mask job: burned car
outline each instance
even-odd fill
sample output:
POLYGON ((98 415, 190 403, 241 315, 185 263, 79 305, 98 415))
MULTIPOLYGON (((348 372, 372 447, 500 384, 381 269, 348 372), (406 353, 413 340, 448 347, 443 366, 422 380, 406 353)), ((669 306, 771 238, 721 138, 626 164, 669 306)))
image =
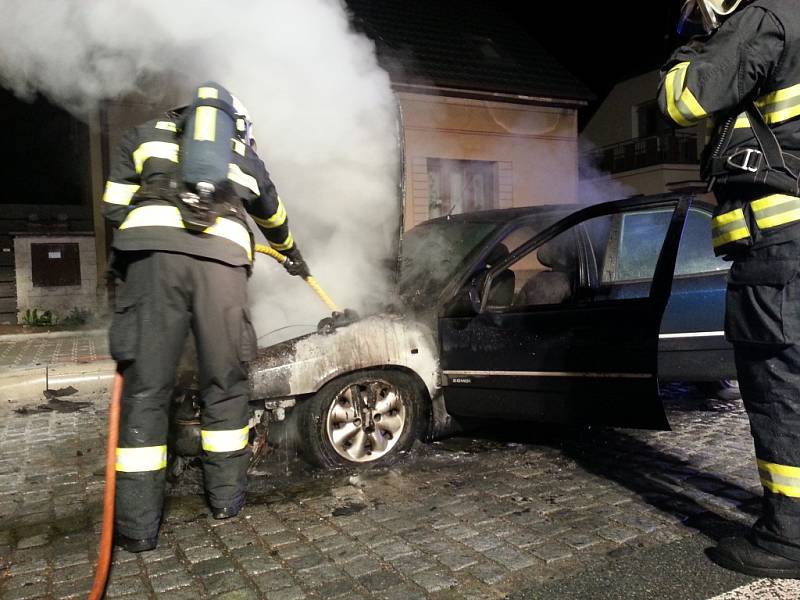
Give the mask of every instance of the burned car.
POLYGON ((325 466, 388 463, 408 449, 415 439, 441 436, 474 419, 507 419, 649 428, 669 428, 658 392, 659 381, 717 381, 735 378, 732 348, 723 337, 724 295, 728 264, 712 254, 709 231, 712 207, 685 195, 669 194, 634 198, 586 207, 558 205, 496 210, 439 218, 418 225, 405 236, 399 289, 403 304, 402 314, 374 315, 324 334, 311 334, 261 349, 251 368, 252 397, 262 421, 287 419, 298 437, 300 452, 313 463, 325 466))

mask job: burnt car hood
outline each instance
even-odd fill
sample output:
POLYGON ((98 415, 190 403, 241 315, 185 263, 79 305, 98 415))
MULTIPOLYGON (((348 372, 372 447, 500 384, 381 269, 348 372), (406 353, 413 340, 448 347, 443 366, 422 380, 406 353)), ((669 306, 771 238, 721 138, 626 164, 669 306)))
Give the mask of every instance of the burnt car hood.
POLYGON ((355 371, 372 368, 398 368, 411 371, 417 374, 433 397, 439 386, 439 364, 436 340, 431 328, 407 316, 383 314, 365 318, 327 334, 313 333, 279 343, 259 350, 257 358, 250 363, 251 398, 255 400, 285 398, 311 394, 319 390, 324 384, 341 375, 355 371))

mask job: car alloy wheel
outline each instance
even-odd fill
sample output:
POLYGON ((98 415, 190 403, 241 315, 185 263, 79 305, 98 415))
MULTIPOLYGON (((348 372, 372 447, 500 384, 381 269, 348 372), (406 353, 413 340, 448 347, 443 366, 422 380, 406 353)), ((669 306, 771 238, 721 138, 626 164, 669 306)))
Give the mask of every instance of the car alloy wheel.
POLYGON ((345 374, 327 383, 315 394, 302 402, 298 408, 297 432, 302 456, 311 463, 324 467, 367 467, 388 465, 408 451, 416 440, 424 437, 429 405, 423 384, 411 373, 390 369, 371 369, 345 374))
POLYGON ((329 408, 326 421, 326 432, 331 446, 344 459, 354 462, 367 462, 377 460, 392 450, 400 438, 406 425, 406 410, 401 398, 401 393, 397 386, 385 380, 369 380, 348 385, 337 394, 329 408))

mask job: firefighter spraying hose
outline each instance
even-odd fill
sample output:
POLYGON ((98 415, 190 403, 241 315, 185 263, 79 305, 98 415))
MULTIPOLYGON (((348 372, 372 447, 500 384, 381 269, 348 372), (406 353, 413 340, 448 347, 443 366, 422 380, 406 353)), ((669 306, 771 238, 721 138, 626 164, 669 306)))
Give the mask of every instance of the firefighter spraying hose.
POLYGON ((318 330, 325 334, 358 318, 354 311, 340 311, 310 272, 289 230, 286 209, 255 150, 252 126, 245 107, 223 87, 211 81, 198 87, 192 104, 131 129, 123 138, 103 196, 103 213, 115 228, 111 270, 121 280, 108 345, 117 365, 109 413, 109 429, 102 531, 98 562, 90 599, 102 598, 108 576, 112 544, 136 553, 156 548, 163 509, 170 399, 177 365, 190 327, 196 339, 199 362, 202 458, 206 496, 215 520, 236 516, 244 505, 247 467, 250 458, 247 362, 256 357, 257 341, 247 306, 246 283, 252 268, 253 250, 273 257, 292 275, 302 277, 334 315, 321 321, 318 330), (253 219, 270 245, 253 245, 244 212, 253 219))
POLYGON ((336 307, 314 280, 290 232, 286 209, 255 150, 252 123, 244 106, 221 85, 209 81, 196 89, 192 104, 130 129, 123 137, 111 169, 102 202, 104 215, 115 228, 110 266, 120 281, 109 338, 110 353, 118 365, 111 405, 103 534, 95 583, 90 599, 103 596, 112 543, 133 553, 151 550, 157 546, 165 490, 170 403, 177 365, 190 328, 196 340, 200 371, 202 461, 206 498, 215 520, 237 516, 245 501, 249 423, 247 363, 256 356, 257 341, 248 310, 247 281, 252 269, 253 247, 245 213, 250 215, 288 273, 304 278, 331 307, 336 307))

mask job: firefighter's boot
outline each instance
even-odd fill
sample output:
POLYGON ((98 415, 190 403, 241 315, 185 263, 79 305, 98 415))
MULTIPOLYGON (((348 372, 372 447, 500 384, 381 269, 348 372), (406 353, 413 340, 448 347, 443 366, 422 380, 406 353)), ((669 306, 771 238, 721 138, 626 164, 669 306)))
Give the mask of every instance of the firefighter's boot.
POLYGON ((767 551, 755 545, 748 538, 741 536, 733 537, 723 538, 716 547, 708 549, 707 554, 712 561, 721 566, 737 572, 759 577, 800 579, 800 561, 795 561, 767 551))

